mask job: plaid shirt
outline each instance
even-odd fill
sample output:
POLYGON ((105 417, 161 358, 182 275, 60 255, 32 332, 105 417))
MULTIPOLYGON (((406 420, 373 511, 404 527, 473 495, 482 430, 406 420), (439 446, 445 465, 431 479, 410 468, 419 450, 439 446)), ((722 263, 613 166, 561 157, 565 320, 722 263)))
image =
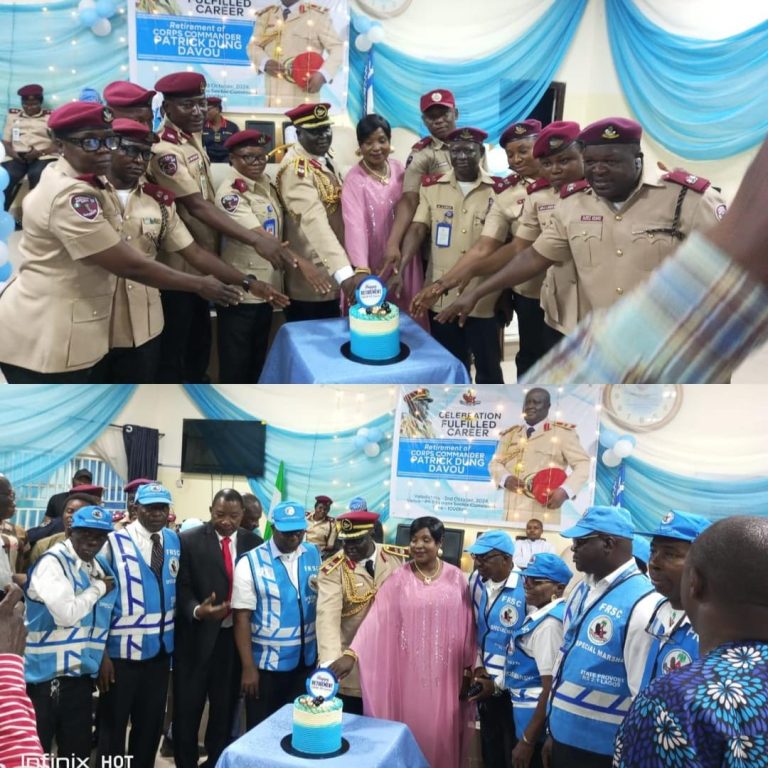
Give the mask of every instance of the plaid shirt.
POLYGON ((593 313, 565 340, 526 374, 522 382, 576 383, 728 383, 733 370, 757 347, 768 339, 768 286, 761 284, 702 235, 694 232, 670 259, 653 273, 649 281, 610 309, 593 313))

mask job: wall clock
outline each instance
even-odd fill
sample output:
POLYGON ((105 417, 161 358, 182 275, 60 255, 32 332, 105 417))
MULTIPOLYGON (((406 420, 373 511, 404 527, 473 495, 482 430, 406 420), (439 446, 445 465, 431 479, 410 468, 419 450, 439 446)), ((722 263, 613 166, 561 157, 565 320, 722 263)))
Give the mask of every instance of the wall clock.
POLYGON ((643 432, 661 428, 670 422, 678 412, 682 402, 683 390, 681 385, 667 384, 606 385, 603 392, 603 406, 610 417, 617 425, 634 432, 643 432))
POLYGON ((374 17, 382 19, 389 18, 402 14, 409 6, 412 0, 357 0, 357 3, 363 11, 374 17))

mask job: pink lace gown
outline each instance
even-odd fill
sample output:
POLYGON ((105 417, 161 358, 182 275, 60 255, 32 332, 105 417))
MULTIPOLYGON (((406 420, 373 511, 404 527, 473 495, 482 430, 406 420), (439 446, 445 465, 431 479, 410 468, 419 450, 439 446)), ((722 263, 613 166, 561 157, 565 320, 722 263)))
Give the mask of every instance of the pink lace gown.
POLYGON ((387 579, 377 594, 372 607, 355 636, 352 647, 358 656, 365 715, 402 722, 408 725, 427 760, 432 768, 459 768, 464 764, 475 706, 459 702, 464 667, 473 667, 475 659, 475 628, 466 578, 458 568, 444 563, 439 577, 427 585, 413 574, 410 565, 406 564, 387 579))
MULTIPOLYGON (((342 189, 342 209, 345 231, 345 248, 353 265, 357 267, 367 267, 376 275, 383 265, 385 248, 393 224, 395 207, 402 193, 403 165, 395 159, 390 159, 390 179, 386 185, 367 174, 359 164, 354 166, 345 177, 342 189)), ((403 287, 399 298, 392 294, 388 296, 402 311, 407 313, 411 300, 423 286, 424 278, 421 264, 415 258, 407 265, 403 279, 403 287)), ((426 318, 421 318, 416 321, 428 331, 426 318)))

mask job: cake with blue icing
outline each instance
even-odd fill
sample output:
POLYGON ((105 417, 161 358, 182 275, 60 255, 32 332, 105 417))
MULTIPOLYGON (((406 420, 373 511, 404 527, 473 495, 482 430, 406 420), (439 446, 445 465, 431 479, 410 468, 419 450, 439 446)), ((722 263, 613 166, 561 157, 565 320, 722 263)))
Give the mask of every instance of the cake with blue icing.
POLYGON ((382 361, 397 357, 400 351, 399 308, 386 300, 387 289, 379 278, 372 276, 363 280, 356 292, 357 302, 349 310, 350 334, 350 351, 354 356, 363 360, 382 361))
POLYGON ((326 699, 306 694, 295 699, 293 707, 292 737, 291 744, 294 749, 305 754, 318 755, 331 754, 340 751, 342 744, 342 701, 336 696, 326 699))

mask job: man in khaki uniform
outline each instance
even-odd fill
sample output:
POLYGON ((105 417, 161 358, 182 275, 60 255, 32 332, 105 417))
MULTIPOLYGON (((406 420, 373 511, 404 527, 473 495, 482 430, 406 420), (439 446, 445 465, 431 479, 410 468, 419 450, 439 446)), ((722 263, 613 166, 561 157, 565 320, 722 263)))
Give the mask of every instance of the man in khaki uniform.
POLYGON ((313 512, 308 512, 306 516, 307 520, 307 527, 306 540, 317 546, 321 553, 321 557, 326 558, 333 554, 337 538, 336 519, 329 516, 330 509, 333 503, 332 499, 325 495, 315 496, 315 503, 313 512))
MULTIPOLYGON (((483 142, 488 134, 475 128, 460 128, 447 136, 454 170, 446 174, 423 177, 419 206, 403 242, 403 265, 419 256, 421 243, 431 232, 427 280, 438 280, 453 267, 480 237, 502 180, 495 180, 479 167, 484 151, 483 142)), ((503 383, 498 335, 500 324, 495 315, 496 294, 484 298, 463 327, 435 323, 435 312, 430 312, 431 334, 469 369, 473 355, 477 383, 503 383)), ((507 227, 505 223, 502 231, 495 231, 494 236, 501 241, 505 238, 507 227)), ((437 311, 451 301, 441 297, 436 306, 437 311)))
POLYGON ((19 272, 0 296, 0 357, 3 372, 10 383, 87 383, 98 380, 95 367, 108 352, 113 299, 118 275, 163 289, 198 291, 209 300, 231 302, 239 299, 239 290, 224 285, 214 278, 185 275, 148 259, 121 241, 116 208, 110 201, 114 191, 106 176, 111 164, 111 154, 121 142, 112 129, 112 112, 100 104, 73 101, 55 110, 48 121, 62 158, 50 167, 36 189, 25 200, 25 225, 19 248, 23 258, 19 272))
MULTIPOLYGON (((296 253, 319 267, 324 277, 342 289, 349 299, 358 285, 370 270, 352 267, 344 248, 344 228, 341 209, 341 181, 335 170, 329 154, 333 135, 328 111, 330 104, 303 104, 285 113, 296 127, 298 143, 292 145, 281 162, 276 179, 278 191, 285 211, 286 238, 296 253)), ((286 291, 292 303, 285 311, 286 319, 292 321, 338 317, 340 313, 338 287, 320 295, 301 272, 289 271, 286 275, 286 291)))
MULTIPOLYGON (((566 185, 560 194, 561 198, 546 228, 531 247, 518 254, 498 273, 462 298, 440 317, 445 320, 464 314, 486 293, 529 278, 544 271, 554 263, 573 261, 577 277, 578 306, 577 319, 581 320, 593 310, 607 308, 636 286, 642 284, 692 230, 707 230, 725 216, 726 206, 720 194, 710 187, 709 181, 683 171, 668 173, 659 178, 654 174, 643 174, 643 155, 640 149, 641 125, 625 118, 606 118, 585 128, 577 138, 584 148, 583 155, 586 180, 566 185)), ((505 246, 500 253, 508 257, 514 253, 514 246, 505 246)))
MULTIPOLYGON (((321 566, 318 579, 317 628, 318 659, 321 664, 335 660, 349 647, 358 629, 368 612, 378 590, 387 578, 408 559, 408 548, 376 544, 371 535, 379 515, 367 511, 365 500, 358 497, 350 502, 350 511, 338 516, 337 521, 338 535, 344 548, 321 566)), ((358 672, 355 668, 339 685, 346 713, 363 714, 362 697, 358 672)))
POLYGON ((5 191, 5 210, 9 209, 24 175, 28 178, 30 191, 36 186, 43 170, 51 162, 56 159, 48 129, 48 118, 51 111, 42 109, 43 99, 43 87, 37 84, 29 84, 20 88, 17 93, 21 98, 22 107, 9 109, 2 138, 7 157, 3 164, 11 179, 5 191))
POLYGON ((150 129, 153 127, 154 119, 152 104, 156 91, 145 89, 137 84, 123 80, 110 83, 103 89, 103 96, 108 106, 113 112, 115 119, 123 118, 132 120, 147 125, 150 129))
POLYGON ((286 110, 304 103, 308 94, 317 94, 321 89, 323 84, 331 82, 341 66, 344 58, 344 42, 334 28, 329 9, 315 3, 299 2, 299 0, 282 0, 282 3, 268 6, 258 13, 253 33, 247 47, 248 56, 259 74, 264 73, 267 107, 281 107, 286 110), (294 60, 298 55, 315 54, 315 56, 301 58, 315 59, 303 74, 301 65, 294 70, 294 60))
POLYGON ((591 458, 581 445, 574 425, 547 419, 551 404, 549 392, 541 388, 533 388, 526 393, 523 406, 524 423, 505 429, 500 435, 499 444, 489 466, 492 478, 497 487, 504 488, 505 521, 526 522, 532 517, 554 524, 559 523, 559 509, 565 501, 576 496, 589 479, 591 458), (546 505, 539 503, 531 492, 532 481, 537 472, 550 468, 571 469, 564 485, 550 490, 546 505))

